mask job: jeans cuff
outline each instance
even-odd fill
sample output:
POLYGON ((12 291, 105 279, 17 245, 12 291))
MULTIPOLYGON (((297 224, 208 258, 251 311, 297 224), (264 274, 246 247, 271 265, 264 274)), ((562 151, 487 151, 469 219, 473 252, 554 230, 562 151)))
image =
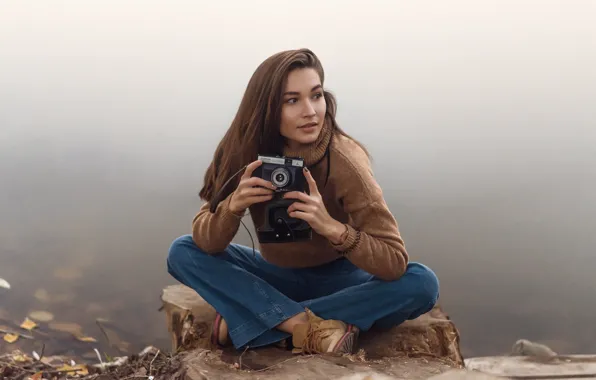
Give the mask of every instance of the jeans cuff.
MULTIPOLYGON (((242 347, 269 331, 274 329, 277 325, 305 310, 298 303, 281 312, 278 308, 273 309, 261 314, 230 331, 229 334, 236 348, 242 347)), ((275 342, 283 339, 285 337, 280 335, 279 338, 272 336, 270 344, 275 342)), ((258 341, 260 345, 269 344, 258 341)))

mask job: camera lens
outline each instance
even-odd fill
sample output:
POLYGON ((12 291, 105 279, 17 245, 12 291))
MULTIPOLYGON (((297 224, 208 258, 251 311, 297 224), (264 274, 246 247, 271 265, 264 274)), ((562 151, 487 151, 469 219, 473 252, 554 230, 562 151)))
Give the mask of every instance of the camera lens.
POLYGON ((276 169, 272 172, 271 179, 272 177, 272 183, 278 188, 286 186, 289 182, 290 177, 290 173, 285 168, 281 167, 276 169))

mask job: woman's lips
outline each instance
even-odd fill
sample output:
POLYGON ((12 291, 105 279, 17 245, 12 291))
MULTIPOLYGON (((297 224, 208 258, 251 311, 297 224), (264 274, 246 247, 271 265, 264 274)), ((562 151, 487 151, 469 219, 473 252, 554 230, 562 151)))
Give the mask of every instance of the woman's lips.
POLYGON ((318 123, 310 123, 297 128, 305 132, 311 132, 315 131, 318 125, 318 123))

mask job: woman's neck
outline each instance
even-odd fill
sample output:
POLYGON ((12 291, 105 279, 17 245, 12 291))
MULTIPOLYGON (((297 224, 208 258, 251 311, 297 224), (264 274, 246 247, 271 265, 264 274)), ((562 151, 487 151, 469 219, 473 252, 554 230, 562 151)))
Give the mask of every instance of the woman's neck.
POLYGON ((285 145, 284 150, 295 152, 306 150, 310 147, 316 143, 307 144, 303 144, 297 141, 293 140, 286 139, 285 141, 285 145))
POLYGON ((310 166, 314 165, 322 159, 330 142, 332 131, 325 123, 316 141, 310 144, 301 144, 295 141, 286 141, 286 145, 284 148, 284 156, 291 157, 302 157, 305 161, 305 165, 310 166))

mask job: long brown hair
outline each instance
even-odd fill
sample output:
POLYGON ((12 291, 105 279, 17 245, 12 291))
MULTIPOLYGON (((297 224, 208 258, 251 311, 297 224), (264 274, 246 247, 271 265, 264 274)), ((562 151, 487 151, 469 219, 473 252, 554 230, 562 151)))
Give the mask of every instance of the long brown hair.
MULTIPOLYGON (((273 155, 282 155, 285 138, 280 134, 281 110, 284 90, 288 74, 293 70, 303 68, 313 68, 318 74, 324 86, 324 70, 317 56, 310 49, 299 49, 279 52, 271 56, 261 63, 253 74, 248 84, 236 114, 228 130, 216 148, 213 159, 204 176, 204 184, 198 195, 210 203, 216 194, 218 199, 223 199, 235 189, 239 181, 239 175, 227 184, 228 180, 246 165, 255 160, 258 154, 273 155)), ((333 132, 352 138, 338 126, 335 119, 337 107, 336 99, 330 92, 324 90, 326 105, 325 123, 331 127, 333 132)), ((364 146, 356 141, 365 150, 364 146)))

